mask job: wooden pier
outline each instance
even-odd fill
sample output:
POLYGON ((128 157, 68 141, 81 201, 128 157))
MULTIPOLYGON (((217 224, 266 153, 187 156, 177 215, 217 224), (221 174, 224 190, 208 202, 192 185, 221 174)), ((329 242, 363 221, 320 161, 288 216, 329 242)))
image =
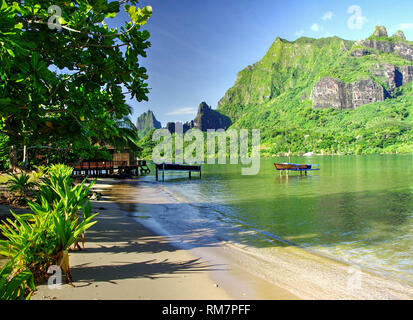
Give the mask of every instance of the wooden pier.
POLYGON ((199 172, 199 176, 201 179, 201 165, 193 165, 173 164, 167 164, 163 163, 161 164, 156 164, 156 181, 160 180, 159 179, 159 171, 162 171, 162 181, 164 181, 165 180, 164 175, 165 175, 165 171, 188 171, 189 173, 189 179, 193 178, 192 177, 191 173, 194 172, 199 172))
POLYGON ((76 176, 99 177, 120 176, 133 176, 142 175, 150 173, 150 170, 145 160, 138 160, 133 163, 129 163, 126 161, 84 161, 74 166, 73 175, 76 176))

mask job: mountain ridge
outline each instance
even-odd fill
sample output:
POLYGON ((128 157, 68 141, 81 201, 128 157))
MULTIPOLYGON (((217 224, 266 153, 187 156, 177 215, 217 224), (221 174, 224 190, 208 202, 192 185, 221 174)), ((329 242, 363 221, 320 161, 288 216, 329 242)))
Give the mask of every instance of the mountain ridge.
POLYGON ((410 138, 413 134, 412 129, 411 82, 413 78, 413 49, 412 42, 405 40, 404 32, 398 31, 393 37, 388 37, 386 27, 378 26, 372 36, 365 40, 354 41, 333 37, 315 39, 303 37, 290 41, 277 37, 262 59, 239 72, 234 86, 230 88, 219 102, 217 110, 231 119, 235 128, 261 128, 264 146, 262 150, 268 150, 268 154, 276 155, 288 152, 299 154, 308 152, 336 154, 412 152, 413 148, 410 138), (360 116, 364 112, 369 115, 370 119, 363 119, 364 127, 357 123, 356 115, 360 116), (348 140, 347 146, 340 140, 348 140), (390 126, 391 121, 398 123, 390 126), (309 142, 309 137, 316 141, 309 142))
POLYGON ((162 128, 162 127, 161 123, 157 120, 154 114, 151 110, 148 110, 140 115, 137 119, 136 126, 137 129, 140 137, 143 137, 146 133, 152 129, 158 129, 162 128))

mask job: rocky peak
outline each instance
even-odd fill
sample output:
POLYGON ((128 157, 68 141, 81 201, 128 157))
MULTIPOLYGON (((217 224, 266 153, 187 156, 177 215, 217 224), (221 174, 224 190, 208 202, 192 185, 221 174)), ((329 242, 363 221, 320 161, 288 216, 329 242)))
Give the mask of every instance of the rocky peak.
POLYGON ((361 57, 370 54, 370 50, 368 48, 374 49, 382 52, 396 55, 413 62, 413 46, 405 42, 406 38, 403 32, 401 31, 396 32, 392 37, 395 41, 388 41, 386 28, 382 26, 377 26, 373 36, 365 40, 360 40, 355 42, 352 50, 351 55, 355 57, 361 57), (376 39, 381 38, 383 39, 376 39))
POLYGON ((193 122, 194 126, 202 131, 206 131, 209 129, 226 129, 232 124, 230 119, 226 116, 222 114, 208 106, 204 101, 199 106, 197 114, 193 122))
POLYGON ((373 36, 378 37, 388 37, 387 28, 386 30, 385 26, 376 26, 374 31, 373 36))
POLYGON ((161 124, 156 118, 154 114, 151 110, 147 110, 149 111, 145 112, 138 117, 136 125, 138 131, 145 132, 149 131, 151 129, 158 129, 162 128, 161 124))
POLYGON ((406 40, 406 38, 404 32, 400 30, 399 30, 391 37, 394 38, 398 38, 404 41, 406 40))
POLYGON ((198 108, 198 114, 208 112, 210 110, 212 110, 211 107, 208 106, 205 102, 201 102, 201 103, 198 108))
POLYGON ((209 129, 213 129, 215 130, 222 129, 226 130, 230 127, 232 123, 230 118, 213 109, 204 102, 199 105, 197 114, 194 120, 184 123, 175 123, 171 122, 167 124, 166 128, 171 134, 178 130, 178 126, 181 126, 184 133, 193 128, 198 129, 205 132, 209 129))

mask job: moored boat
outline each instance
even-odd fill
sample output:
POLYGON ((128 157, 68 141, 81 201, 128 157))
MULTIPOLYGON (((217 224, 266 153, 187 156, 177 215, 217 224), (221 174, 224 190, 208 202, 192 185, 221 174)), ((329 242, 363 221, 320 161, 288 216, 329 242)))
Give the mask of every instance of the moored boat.
POLYGON ((301 164, 285 163, 277 164, 279 163, 274 163, 276 170, 281 171, 305 171, 320 170, 319 166, 318 165, 306 164, 301 164))

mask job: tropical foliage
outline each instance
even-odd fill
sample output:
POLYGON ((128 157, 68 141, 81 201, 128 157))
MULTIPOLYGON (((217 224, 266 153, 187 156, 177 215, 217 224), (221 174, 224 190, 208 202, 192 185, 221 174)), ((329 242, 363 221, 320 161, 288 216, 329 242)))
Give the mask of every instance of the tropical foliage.
POLYGON ((372 79, 389 89, 386 82, 372 72, 379 65, 391 64, 397 66, 412 65, 413 63, 398 56, 369 49, 370 54, 362 57, 355 57, 350 54, 358 46, 352 41, 346 41, 336 37, 319 39, 301 38, 293 42, 277 38, 263 59, 239 73, 235 84, 220 101, 218 110, 232 118, 234 128, 253 128, 260 129, 264 155, 278 155, 286 153, 299 154, 310 152, 322 154, 339 154, 398 153, 413 152, 413 94, 412 83, 391 91, 392 99, 360 107, 355 110, 314 109, 310 99, 313 86, 322 77, 333 77, 347 83, 365 79, 372 79))
POLYGON ((13 262, 9 261, 0 271, 0 300, 22 300, 24 299, 28 300, 31 296, 35 289, 35 286, 33 274, 27 269, 17 270, 13 267, 13 262))
POLYGON ((97 222, 92 220, 97 214, 91 214, 91 205, 87 197, 90 189, 94 182, 86 187, 84 181, 78 185, 74 185, 71 178, 72 168, 62 165, 54 165, 47 169, 47 175, 40 184, 37 194, 37 201, 29 202, 31 213, 20 215, 13 213, 13 219, 8 218, 0 227, 1 234, 5 240, 0 240, 0 255, 9 256, 10 260, 0 272, 1 280, 0 293, 3 299, 10 298, 21 298, 27 294, 22 295, 22 287, 33 292, 33 282, 38 283, 47 278, 47 271, 51 265, 60 266, 66 275, 67 281, 71 284, 68 249, 79 241, 86 230, 97 222))
POLYGON ((9 143, 9 139, 7 135, 3 134, 0 131, 0 171, 2 171, 8 169, 8 162, 9 146, 8 141, 9 143))
MULTIPOLYGON (((141 29, 151 15, 152 7, 136 8, 137 1, 129 1, 130 5, 122 1, 95 0, 59 1, 38 1, 0 0, 0 130, 8 139, 7 143, 10 151, 10 160, 17 163, 18 158, 23 165, 27 165, 30 152, 46 150, 48 155, 56 155, 56 161, 63 160, 59 156, 81 152, 88 154, 87 150, 94 146, 104 146, 107 141, 111 141, 120 131, 119 122, 130 114, 130 109, 126 103, 126 94, 139 101, 146 100, 148 91, 146 69, 140 65, 139 59, 146 56, 146 50, 150 45, 149 32, 141 29), (121 28, 109 28, 108 23, 122 11, 126 11, 130 19, 121 28)), ((4 144, 0 135, 0 148, 4 144)))
POLYGON ((35 183, 31 181, 30 180, 30 176, 27 174, 23 173, 19 175, 15 174, 11 173, 13 174, 10 174, 10 178, 8 181, 8 189, 12 192, 21 197, 26 196, 28 192, 33 190, 35 183))

